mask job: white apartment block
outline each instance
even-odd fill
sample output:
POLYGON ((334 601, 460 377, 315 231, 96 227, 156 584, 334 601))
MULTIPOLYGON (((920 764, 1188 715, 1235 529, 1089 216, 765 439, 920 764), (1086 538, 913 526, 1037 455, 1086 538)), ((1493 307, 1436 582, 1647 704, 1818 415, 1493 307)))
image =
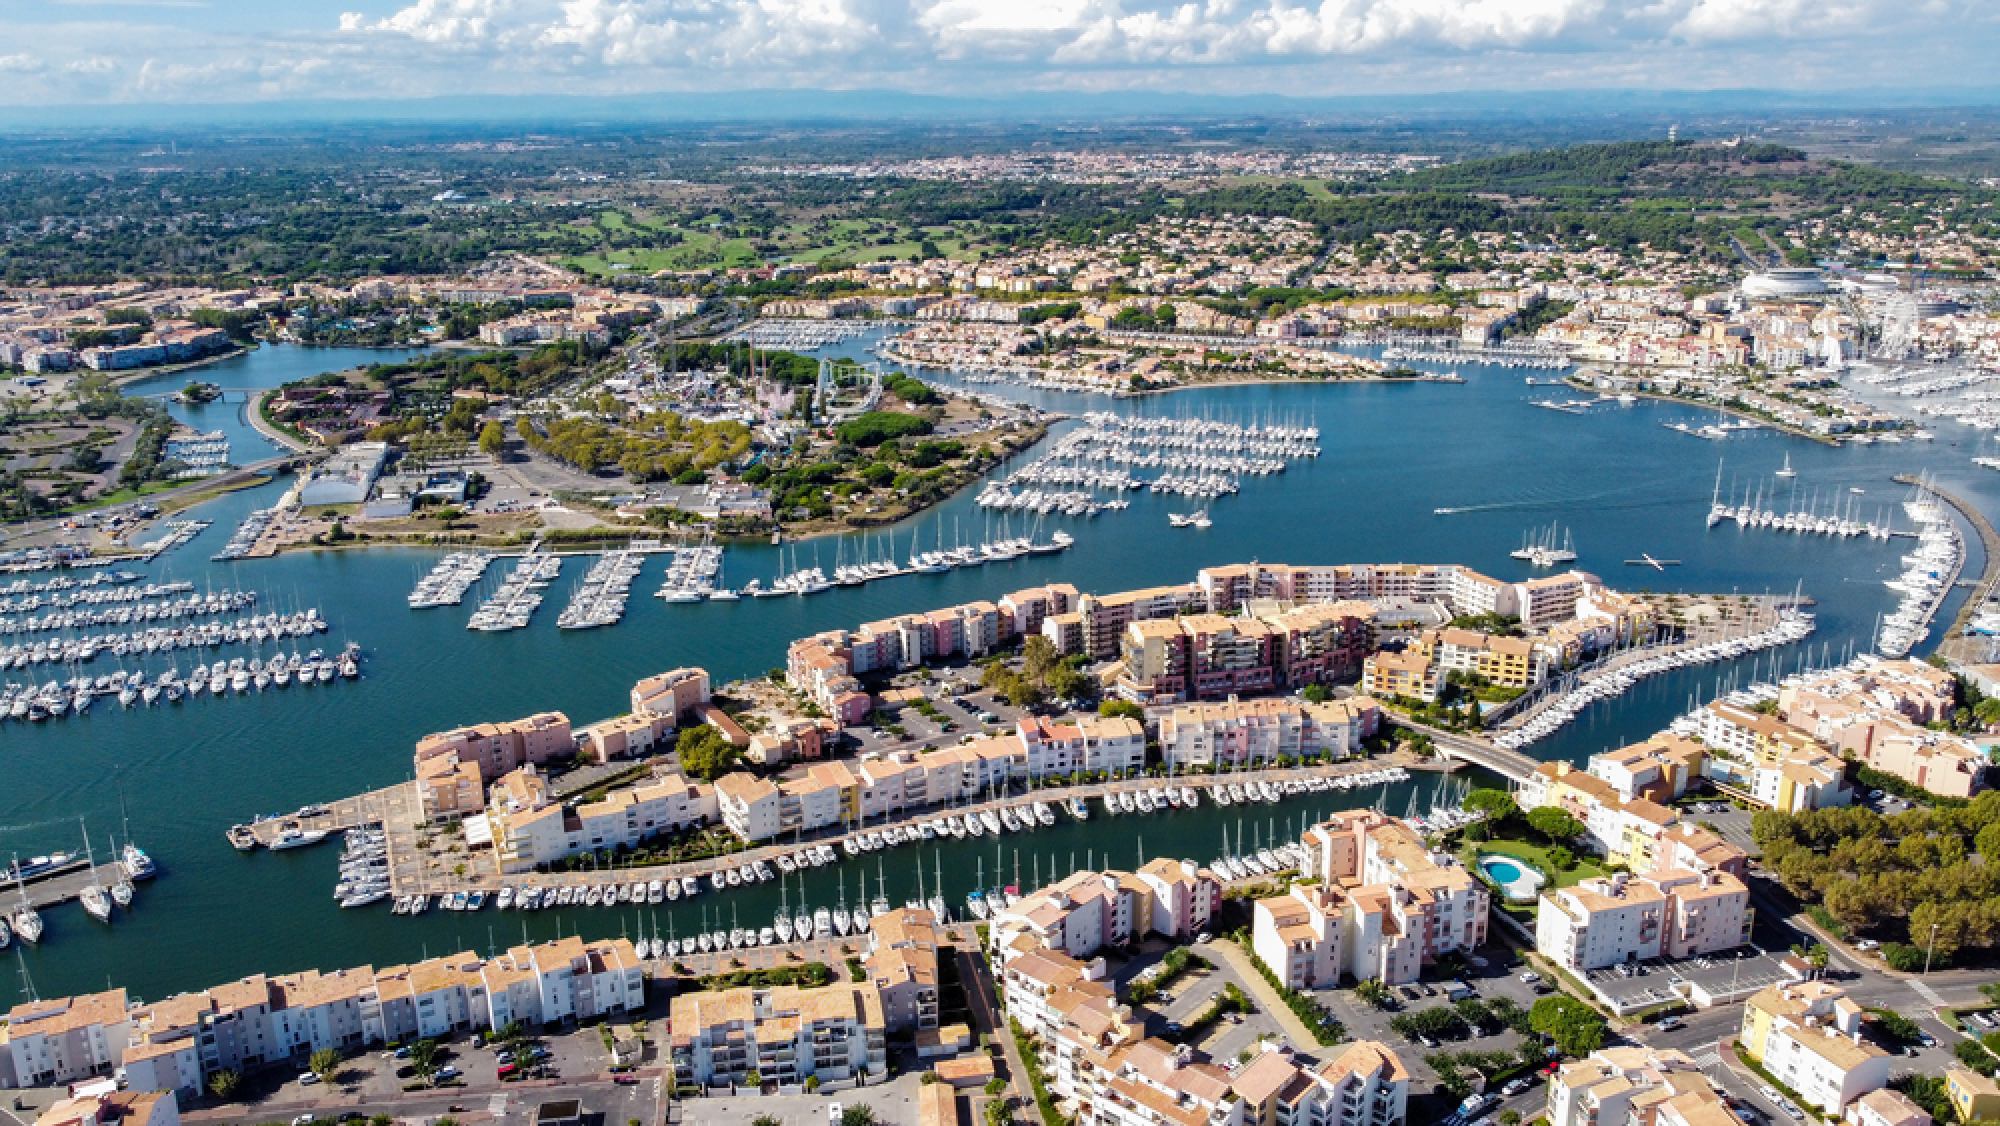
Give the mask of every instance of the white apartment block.
POLYGON ((1585 1059, 1565 1063, 1549 1078, 1546 1119, 1551 1126, 1744 1126, 1720 1093, 1686 1053, 1633 1046, 1601 1049, 1585 1059))
POLYGON ((1343 973, 1396 985, 1418 979, 1422 966, 1453 950, 1469 950, 1485 941, 1489 900, 1483 885, 1449 855, 1429 852, 1415 833, 1399 821, 1377 813, 1362 811, 1340 814, 1307 830, 1302 839, 1309 853, 1307 874, 1320 878, 1318 883, 1295 886, 1287 895, 1259 901, 1254 907, 1253 948, 1273 973, 1295 987, 1330 984, 1343 973))
POLYGON ((1862 1008, 1838 987, 1819 980, 1769 986, 1746 1001, 1739 1044, 1751 1058, 1798 1096, 1829 1116, 1838 1116, 1850 1102, 1889 1083, 1889 1055, 1862 1037, 1862 1008))
POLYGON ((878 991, 870 984, 843 983, 812 989, 784 986, 767 990, 739 989, 685 993, 674 998, 671 1009, 671 1060, 676 1084, 723 1089, 744 1083, 753 1072, 763 1081, 794 1089, 815 1078, 822 1093, 878 1082, 887 1077, 886 1048, 887 1028, 878 991))
POLYGON ((0 1030, 0 1087, 14 1088, 64 1084, 108 1074, 122 1062, 129 1019, 125 990, 113 989, 102 993, 24 1002, 10 1010, 0 1030))

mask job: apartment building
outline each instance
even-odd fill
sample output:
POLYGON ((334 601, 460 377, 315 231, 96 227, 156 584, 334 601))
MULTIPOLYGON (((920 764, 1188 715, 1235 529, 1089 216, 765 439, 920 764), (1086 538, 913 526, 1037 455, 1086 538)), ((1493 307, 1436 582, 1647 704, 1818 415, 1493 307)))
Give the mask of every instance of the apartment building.
POLYGON ((1403 697, 1429 702, 1435 701, 1443 680, 1441 668, 1421 651, 1413 649, 1401 652, 1383 651, 1372 654, 1363 661, 1361 691, 1372 697, 1403 697))
POLYGON ((1530 628, 1544 627, 1559 622, 1571 620, 1577 617, 1577 606, 1593 589, 1602 586, 1596 577, 1583 572, 1573 571, 1566 574, 1547 576, 1514 584, 1516 608, 1512 612, 1520 618, 1524 626, 1530 628))
MULTIPOLYGON (((1842 1119, 1848 1126, 1933 1126, 1933 1117, 1903 1093, 1886 1087, 1868 1093, 1848 1104, 1842 1119)), ((1972 1121, 1972 1116, 1964 1116, 1963 1121, 1972 1121)), ((1947 1078, 1947 1096, 1951 1093, 1947 1078)))
POLYGON ((1296 758, 1307 752, 1308 730, 1313 724, 1299 701, 1277 697, 1244 701, 1232 699, 1225 703, 1180 705, 1159 720, 1159 740, 1163 762, 1175 770, 1201 766, 1241 768, 1274 762, 1281 757, 1296 758))
POLYGON ((642 679, 635 684, 630 693, 630 710, 633 715, 645 714, 663 716, 674 725, 695 706, 709 702, 711 698, 710 677, 704 669, 683 667, 642 679))
POLYGON ((1210 921, 1222 906, 1222 885, 1214 874, 1198 867, 1192 861, 1158 858, 1141 867, 1135 874, 1136 878, 1150 887, 1151 918, 1136 920, 1148 932, 1172 937, 1187 938, 1208 930, 1210 921))
POLYGON ((1117 695, 1140 704, 1171 703, 1186 699, 1190 694, 1190 663, 1185 632, 1177 619, 1167 618, 1131 622, 1126 625, 1119 642, 1120 669, 1116 685, 1117 695))
POLYGON ((1675 1050, 1631 1046, 1602 1049, 1583 1059, 1563 1064, 1549 1078, 1546 1119, 1550 1126, 1745 1126, 1718 1089, 1689 1055, 1675 1050))
POLYGON ((1346 896, 1334 886, 1319 883, 1295 885, 1285 895, 1258 900, 1253 906, 1252 948, 1257 958, 1288 988, 1303 990, 1338 984, 1346 965, 1343 925, 1349 904, 1346 896))
POLYGON ((527 872, 582 852, 635 846, 648 838, 715 822, 721 814, 719 787, 695 784, 677 774, 660 775, 639 784, 611 791, 598 801, 569 805, 553 800, 545 777, 531 764, 508 775, 491 788, 486 813, 468 820, 468 839, 477 852, 482 842, 491 844, 493 863, 503 876, 527 872))
POLYGON ((489 1025, 490 1004, 487 999, 484 962, 468 950, 408 966, 388 966, 374 973, 371 989, 362 992, 361 1015, 370 1043, 399 1043, 421 1038, 444 1038, 489 1025))
POLYGON ((1032 940, 1031 947, 1058 951, 1076 959, 1088 958, 1106 946, 1123 946, 1146 933, 1134 925, 1150 926, 1153 916, 1150 906, 1151 886, 1117 871, 1080 871, 1024 897, 997 915, 990 925, 991 942, 1004 961, 1016 950, 1015 939, 1023 935, 1032 940))
POLYGON ((939 996, 938 987, 940 935, 936 918, 929 910, 904 908, 877 915, 870 921, 869 946, 863 965, 867 978, 879 993, 886 1026, 893 1033, 938 1029, 939 1023, 939 996))
MULTIPOLYGON (((253 977, 131 1008, 116 1024, 105 1024, 102 1038, 114 1046, 129 1089, 201 1093, 209 1077, 222 1070, 242 1071, 287 1060, 297 1062, 324 1048, 352 1052, 369 1045, 454 1035, 519 1020, 530 1025, 556 1024, 644 1008, 645 973, 630 940, 585 941, 574 937, 543 944, 517 947, 490 961, 465 951, 411 965, 253 977)), ((42 1003, 51 1013, 75 1021, 88 1011, 110 1012, 103 995, 42 1003)), ((24 1030, 48 1018, 25 1012, 24 1030)))
POLYGON ((1010 1018, 1019 1022, 1028 1034, 1046 1041, 1056 1038, 1079 1005, 1092 1001, 1108 1012, 1119 1008, 1102 959, 1086 962, 1054 948, 1036 947, 1029 941, 1017 940, 1002 952, 1007 955, 1000 964, 997 987, 1010 1018))
POLYGON ((1134 772, 1145 765, 1146 745, 1145 728, 1139 721, 1126 717, 1082 717, 1075 724, 1082 737, 1082 758, 1079 769, 1086 772, 1134 772))
POLYGON ((479 966, 487 1009, 471 1018, 473 1027, 500 1027, 517 1020, 528 1026, 557 1025, 645 1008, 645 969, 628 939, 587 941, 574 936, 540 944, 514 947, 479 966))
MULTIPOLYGON (((560 712, 545 712, 512 722, 480 724, 425 736, 416 743, 415 764, 419 782, 428 777, 453 780, 449 789, 441 787, 434 800, 458 800, 461 796, 457 783, 463 765, 476 766, 481 787, 525 765, 572 753, 578 748, 568 718, 560 712)), ((468 811, 432 808, 433 792, 426 787, 423 794, 427 814, 468 811)))
POLYGON ((1064 582, 1011 593, 999 599, 998 607, 1003 617, 1003 631, 1006 635, 1026 637, 1041 633, 1043 624, 1050 616, 1070 613, 1079 596, 1075 587, 1064 582))
POLYGON ((2000 1119, 2000 1082, 1964 1067, 1955 1066, 1948 1069, 1945 1076, 1947 1095, 1961 1122, 2000 1119))
POLYGON ((1738 877, 1727 872, 1670 870, 1649 875, 1618 874, 1605 878, 1583 880, 1573 887, 1543 893, 1538 909, 1536 936, 1538 951, 1575 974, 1624 962, 1660 958, 1679 959, 1718 953, 1747 944, 1752 918, 1747 888, 1738 877))
POLYGON ((1342 974, 1394 984, 1417 980, 1423 966, 1452 951, 1470 949, 1484 942, 1489 902, 1485 888, 1451 856, 1426 850, 1419 835, 1396 819, 1369 810, 1339 814, 1306 830, 1301 839, 1308 852, 1307 875, 1319 878, 1317 883, 1296 885, 1288 895, 1260 901, 1253 906, 1253 949, 1273 973, 1288 981, 1332 982, 1342 974))
POLYGON ((1991 784, 1991 763, 1982 749, 1970 741, 1946 732, 1930 730, 1927 725, 1948 717, 1958 701, 1952 674, 1917 661, 1881 661, 1861 670, 1840 667, 1782 688, 1778 701, 1778 718, 1842 754, 1851 755, 1870 767, 1946 797, 1970 798, 1991 784))
POLYGON ((1079 1126, 1244 1126, 1242 1100, 1234 1093, 1230 1073, 1201 1057, 1188 1045, 1172 1046, 1155 1038, 1121 1045, 1085 1066, 1074 1067, 1058 1074, 1057 1088, 1078 1107, 1076 1118, 1079 1126))
POLYGON ((110 1073, 122 1063, 130 1018, 125 990, 116 989, 94 994, 24 1002, 11 1009, 0 1029, 0 1087, 13 1088, 67 1084, 110 1073))
POLYGON ((1814 736, 1779 719, 1717 700, 1699 712, 1697 733, 1711 752, 1704 762, 1704 773, 1718 785, 1760 805, 1786 813, 1849 805, 1853 796, 1840 758, 1822 749, 1814 736))
POLYGON ((1802 1099, 1827 1115, 1838 1116, 1851 1101, 1886 1086, 1889 1079, 1889 1055, 1861 1036, 1862 1008, 1838 987, 1820 980, 1769 986, 1747 1000, 1738 1044, 1746 1054, 1802 1099))
POLYGON ((1197 766, 1243 767, 1271 763, 1282 757, 1317 756, 1344 757, 1361 752, 1361 742, 1377 732, 1380 716, 1379 705, 1366 696, 1318 704, 1290 698, 1268 698, 1246 701, 1233 699, 1217 704, 1187 704, 1175 708, 1159 720, 1159 739, 1163 761, 1178 768, 1197 766))
POLYGON ((674 998, 671 1007, 671 1057, 676 1084, 716 1088, 739 1086, 753 1073, 762 1081, 792 1087, 815 1078, 822 1093, 875 1083, 887 1077, 886 1047, 887 1025, 879 992, 870 983, 844 983, 817 988, 783 986, 765 990, 746 988, 685 993, 674 998))
POLYGON ((1245 1120, 1263 1126, 1398 1126, 1407 1121, 1410 1072, 1392 1049, 1376 1041, 1357 1041, 1345 1046, 1334 1059, 1319 1067, 1299 1066, 1298 1060, 1281 1051, 1269 1051, 1237 1075, 1233 1087, 1245 1105, 1245 1120), (1265 1063, 1274 1058, 1281 1059, 1288 1068, 1265 1063), (1260 1113, 1268 1102, 1269 1113, 1260 1113))
POLYGON ((1431 661, 1441 674, 1456 672, 1477 675, 1498 686, 1525 689, 1540 683, 1547 673, 1548 662, 1533 643, 1525 639, 1499 636, 1473 630, 1448 628, 1424 631, 1419 636, 1413 650, 1431 661))

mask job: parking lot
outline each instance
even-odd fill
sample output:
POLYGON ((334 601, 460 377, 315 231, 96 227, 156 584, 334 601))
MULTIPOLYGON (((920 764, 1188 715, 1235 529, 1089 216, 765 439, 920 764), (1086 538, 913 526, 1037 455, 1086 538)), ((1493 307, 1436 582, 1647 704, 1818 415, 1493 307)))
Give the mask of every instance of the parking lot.
POLYGON ((1582 976, 1620 1013, 1632 1013, 1657 1005, 1687 1000, 1691 988, 1701 991, 1718 1003, 1726 1003, 1745 997, 1769 985, 1790 979, 1779 963, 1786 955, 1748 946, 1733 953, 1680 961, 1653 960, 1588 971, 1582 976))
MULTIPOLYGON (((830 1107, 837 1104, 843 1109, 864 1104, 874 1112, 874 1122, 888 1126, 914 1126, 918 1123, 917 1096, 922 1072, 911 1069, 879 1085, 821 1094, 710 1096, 693 1099, 682 1104, 682 1121, 710 1126, 749 1126, 758 1119, 769 1116, 785 1126, 830 1126, 830 1107)), ((605 1119, 612 1126, 622 1126, 623 1119, 605 1119)))
MULTIPOLYGON (((1212 968, 1187 971, 1149 1004, 1134 1007, 1135 1014, 1144 1016, 1147 1036, 1174 1037, 1173 1027, 1189 1023, 1231 983, 1253 998, 1254 1013, 1221 1019, 1189 1043, 1218 1063, 1229 1067, 1264 1038, 1291 1043, 1277 1019, 1255 1004, 1250 987, 1220 955, 1198 943, 1193 950, 1205 958, 1212 968)), ((1138 954, 1113 968, 1113 975, 1121 991, 1126 983, 1157 964, 1171 946, 1155 940, 1142 946, 1138 954)), ((1293 1044, 1305 1051, 1315 1046, 1293 1044)))

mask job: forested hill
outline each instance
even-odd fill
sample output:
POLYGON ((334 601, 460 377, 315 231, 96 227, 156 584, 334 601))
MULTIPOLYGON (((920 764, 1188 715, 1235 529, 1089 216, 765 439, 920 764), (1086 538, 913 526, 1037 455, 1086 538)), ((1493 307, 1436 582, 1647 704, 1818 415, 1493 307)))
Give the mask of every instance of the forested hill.
POLYGON ((1730 175, 1804 172, 1810 161, 1804 152, 1779 145, 1755 144, 1729 147, 1667 141, 1588 145, 1487 158, 1425 169, 1389 182, 1407 190, 1503 193, 1512 195, 1635 190, 1655 192, 1676 186, 1693 187, 1730 175))
POLYGON ((1915 218, 1906 212, 1956 199, 1963 210, 2000 200, 2000 194, 1965 183, 1835 161, 1815 160, 1795 149, 1774 145, 1721 145, 1663 141, 1588 145, 1480 159, 1372 181, 1324 186, 1283 183, 1244 184, 1188 196, 1182 205, 1187 212, 1283 215, 1315 223, 1331 237, 1351 242, 1402 229, 1432 237, 1444 230, 1512 230, 1524 235, 1554 237, 1588 232, 1616 247, 1645 243, 1659 249, 1727 256, 1726 234, 1761 228, 1782 229, 1789 216, 1830 214, 1844 207, 1866 208, 1888 221, 1915 218))

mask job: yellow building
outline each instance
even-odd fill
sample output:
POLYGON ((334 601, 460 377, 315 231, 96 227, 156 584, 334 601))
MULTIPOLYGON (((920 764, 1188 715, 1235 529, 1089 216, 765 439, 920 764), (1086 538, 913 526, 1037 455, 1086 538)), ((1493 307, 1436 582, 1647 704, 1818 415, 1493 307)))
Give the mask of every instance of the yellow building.
POLYGON ((2000 1083, 1962 1067, 1954 1066, 1945 1075, 1948 1097, 1962 1122, 2000 1119, 2000 1083))
POLYGON ((1363 663, 1362 692, 1378 699, 1389 696, 1402 696, 1429 702, 1435 701, 1439 685, 1438 667, 1422 653, 1413 650, 1403 653, 1384 651, 1369 656, 1363 663))

